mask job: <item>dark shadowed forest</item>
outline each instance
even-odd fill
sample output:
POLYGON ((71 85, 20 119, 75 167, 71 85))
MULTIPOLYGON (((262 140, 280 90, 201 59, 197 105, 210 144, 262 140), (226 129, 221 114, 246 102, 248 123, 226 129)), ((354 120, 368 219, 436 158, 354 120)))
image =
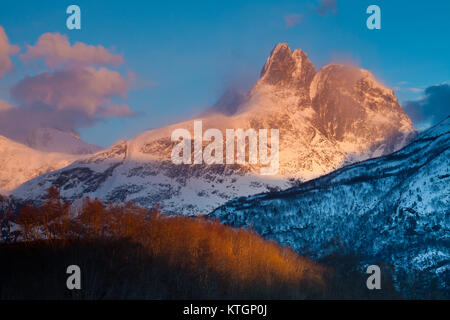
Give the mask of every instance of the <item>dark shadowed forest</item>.
POLYGON ((0 246, 0 299, 273 299, 402 298, 393 288, 391 276, 383 276, 382 291, 368 291, 365 284, 367 276, 357 269, 358 261, 356 257, 336 256, 321 264, 300 256, 289 248, 264 239, 250 230, 235 229, 206 218, 195 218, 161 215, 158 208, 148 210, 131 203, 107 203, 86 198, 83 203, 76 206, 62 200, 57 188, 50 188, 41 206, 25 204, 16 212, 4 205, 1 215, 2 239, 0 246), (70 265, 77 265, 81 268, 82 290, 67 290, 66 285, 66 268, 70 265))

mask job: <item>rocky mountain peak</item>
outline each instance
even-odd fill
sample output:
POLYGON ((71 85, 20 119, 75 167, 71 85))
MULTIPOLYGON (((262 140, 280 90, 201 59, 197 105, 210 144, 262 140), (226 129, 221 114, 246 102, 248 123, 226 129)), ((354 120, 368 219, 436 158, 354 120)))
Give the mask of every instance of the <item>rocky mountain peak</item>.
POLYGON ((322 68, 315 76, 311 83, 309 92, 312 106, 318 116, 315 120, 316 126, 326 137, 347 145, 358 145, 373 151, 379 148, 384 151, 379 155, 392 152, 413 138, 415 134, 411 121, 402 110, 392 90, 386 88, 375 80, 374 76, 368 71, 357 67, 337 64, 331 64, 322 68))
MULTIPOLYGON (((409 118, 404 114, 392 92, 376 82, 369 72, 355 67, 330 65, 317 72, 305 53, 301 50, 292 51, 287 44, 281 43, 274 48, 264 67, 259 80, 249 93, 229 90, 210 110, 195 120, 202 121, 203 130, 214 128, 222 132, 224 138, 227 129, 279 129, 279 165, 277 175, 269 177, 260 174, 261 164, 217 165, 195 164, 177 165, 170 162, 174 144, 170 136, 175 129, 182 128, 193 134, 194 119, 145 132, 127 142, 122 142, 79 161, 65 168, 26 183, 14 191, 15 196, 29 200, 39 200, 44 190, 53 184, 59 188, 63 197, 74 200, 87 195, 110 201, 120 201, 131 200, 143 206, 150 207, 156 204, 163 205, 164 211, 180 214, 205 214, 231 198, 286 188, 303 181, 326 174, 347 164, 387 154, 397 150, 410 141, 413 131, 409 118)), ((201 147, 205 147, 210 143, 205 140, 201 147)))
POLYGON ((280 43, 275 46, 265 64, 261 72, 259 84, 266 84, 283 87, 294 88, 307 88, 313 79, 315 72, 314 66, 302 50, 297 49, 292 52, 288 44, 284 43, 280 43))

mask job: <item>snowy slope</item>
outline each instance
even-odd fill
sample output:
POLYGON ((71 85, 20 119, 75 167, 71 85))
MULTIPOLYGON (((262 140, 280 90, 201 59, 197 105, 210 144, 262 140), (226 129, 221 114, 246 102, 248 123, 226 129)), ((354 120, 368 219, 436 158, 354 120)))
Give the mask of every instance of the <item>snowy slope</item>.
POLYGON ((0 194, 6 194, 21 184, 33 178, 41 175, 64 167, 76 160, 81 157, 67 154, 42 152, 32 149, 22 144, 15 142, 0 135, 0 194))
POLYGON ((226 129, 278 129, 280 142, 279 170, 276 176, 260 176, 261 163, 250 165, 176 165, 171 162, 170 155, 175 143, 170 138, 174 129, 183 128, 193 132, 193 120, 146 132, 128 141, 124 141, 83 161, 79 161, 66 168, 42 176, 23 185, 13 193, 22 199, 39 200, 45 188, 54 185, 60 188, 63 196, 72 200, 85 196, 117 201, 132 200, 143 206, 150 207, 156 204, 162 205, 165 211, 181 214, 204 214, 233 198, 274 190, 285 189, 304 181, 326 174, 349 163, 392 152, 404 146, 415 134, 411 122, 401 109, 392 91, 384 88, 378 84, 368 71, 347 66, 330 65, 317 72, 305 53, 300 50, 291 51, 287 44, 279 44, 274 49, 264 65, 260 79, 246 95, 229 93, 199 119, 203 121, 203 133, 209 128, 217 128, 225 135, 226 129))
POLYGON ((284 191, 264 194, 233 200, 212 212, 209 216, 220 219, 223 223, 239 227, 251 228, 265 237, 290 246, 302 254, 309 254, 315 257, 323 257, 337 251, 345 253, 356 253, 366 258, 367 263, 373 264, 379 259, 395 266, 397 283, 407 293, 414 289, 407 286, 412 278, 421 279, 424 291, 434 281, 445 293, 450 294, 450 117, 445 121, 421 134, 405 148, 393 154, 348 166, 322 177, 284 191))

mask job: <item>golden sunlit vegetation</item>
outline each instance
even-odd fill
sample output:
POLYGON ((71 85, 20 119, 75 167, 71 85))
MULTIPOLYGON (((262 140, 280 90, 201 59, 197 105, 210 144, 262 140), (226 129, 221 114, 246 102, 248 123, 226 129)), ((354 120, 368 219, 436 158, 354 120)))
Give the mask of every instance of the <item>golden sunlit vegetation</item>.
MULTIPOLYGON (((148 210, 131 203, 104 203, 98 200, 86 199, 77 207, 62 201, 57 188, 49 188, 43 204, 39 207, 28 204, 23 206, 13 222, 20 226, 20 231, 6 237, 10 243, 15 238, 18 242, 0 245, 0 298, 6 299, 23 298, 51 298, 122 299, 126 298, 163 299, 221 299, 226 298, 291 299, 343 297, 342 286, 336 286, 335 273, 309 259, 301 257, 290 249, 264 239, 251 231, 231 228, 209 219, 160 215, 158 209, 148 210), (82 290, 69 291, 65 287, 66 267, 73 264, 80 265, 82 272, 82 290)), ((364 283, 358 276, 350 275, 356 281, 364 283)), ((354 291, 354 286, 349 286, 346 291, 354 291)))

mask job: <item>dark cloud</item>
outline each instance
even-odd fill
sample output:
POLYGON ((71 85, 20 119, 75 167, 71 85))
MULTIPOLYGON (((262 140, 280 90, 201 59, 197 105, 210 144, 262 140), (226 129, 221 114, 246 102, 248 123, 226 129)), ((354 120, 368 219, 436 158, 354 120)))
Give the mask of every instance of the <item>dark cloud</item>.
POLYGON ((337 1, 335 0, 320 0, 317 8, 317 12, 321 15, 324 16, 328 14, 330 12, 335 15, 338 11, 337 6, 337 1))
POLYGON ((403 108, 415 125, 417 127, 424 127, 436 124, 450 115, 450 86, 447 84, 441 84, 428 87, 424 90, 425 96, 419 99, 412 101, 407 101, 403 104, 403 108))

